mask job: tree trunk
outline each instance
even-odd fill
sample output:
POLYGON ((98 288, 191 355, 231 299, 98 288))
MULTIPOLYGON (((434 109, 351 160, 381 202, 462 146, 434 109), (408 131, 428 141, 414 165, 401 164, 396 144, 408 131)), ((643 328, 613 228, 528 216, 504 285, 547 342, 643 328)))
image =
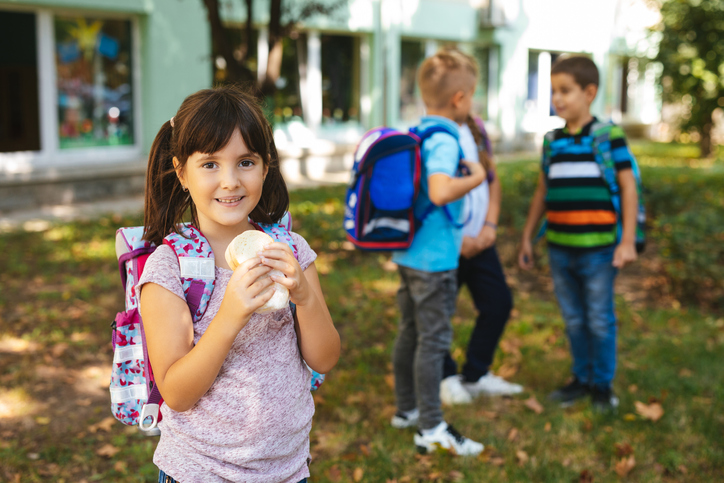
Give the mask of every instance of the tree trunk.
POLYGON ((212 40, 217 50, 226 61, 227 81, 232 82, 241 82, 248 81, 253 79, 252 72, 238 61, 235 58, 233 54, 233 47, 227 36, 225 27, 221 19, 219 12, 219 0, 203 0, 206 7, 212 36, 212 40))
POLYGON ((269 53, 266 72, 261 87, 262 92, 265 97, 271 97, 277 92, 276 83, 280 75, 283 50, 281 17, 282 13, 282 0, 270 0, 269 35, 268 34, 269 49, 269 53))
POLYGON ((713 127, 711 122, 708 122, 702 127, 700 141, 699 140, 700 152, 700 158, 708 158, 713 154, 713 150, 711 132, 713 127))

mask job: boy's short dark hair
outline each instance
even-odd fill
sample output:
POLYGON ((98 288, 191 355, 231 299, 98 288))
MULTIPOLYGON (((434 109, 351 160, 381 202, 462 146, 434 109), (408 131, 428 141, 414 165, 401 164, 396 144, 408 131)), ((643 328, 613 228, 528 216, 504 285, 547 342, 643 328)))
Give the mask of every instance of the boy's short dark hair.
POLYGON ((599 72, 595 63, 590 58, 582 56, 560 56, 554 63, 551 68, 551 75, 560 74, 562 73, 571 75, 574 79, 576 83, 580 85, 583 90, 589 85, 592 84, 599 87, 599 72))

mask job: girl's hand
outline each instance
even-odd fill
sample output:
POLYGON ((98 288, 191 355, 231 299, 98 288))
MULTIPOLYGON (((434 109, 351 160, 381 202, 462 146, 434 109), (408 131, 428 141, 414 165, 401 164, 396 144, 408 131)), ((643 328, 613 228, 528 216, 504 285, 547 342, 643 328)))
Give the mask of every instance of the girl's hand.
POLYGON ((497 232, 492 226, 488 225, 484 225, 482 229, 478 235, 477 240, 481 251, 485 250, 489 248, 495 244, 497 236, 497 232))
POLYGON ((235 269, 228 283, 219 311, 230 315, 231 320, 237 320, 242 324, 239 330, 246 324, 253 313, 271 299, 274 293, 272 288, 273 282, 268 274, 271 270, 268 266, 262 265, 259 257, 255 257, 245 261, 235 269))
POLYGON ((306 305, 314 295, 304 274, 290 247, 286 243, 280 242, 275 242, 266 246, 260 253, 261 263, 270 269, 277 270, 284 274, 284 278, 273 274, 271 280, 284 286, 289 290, 290 300, 296 305, 306 305))

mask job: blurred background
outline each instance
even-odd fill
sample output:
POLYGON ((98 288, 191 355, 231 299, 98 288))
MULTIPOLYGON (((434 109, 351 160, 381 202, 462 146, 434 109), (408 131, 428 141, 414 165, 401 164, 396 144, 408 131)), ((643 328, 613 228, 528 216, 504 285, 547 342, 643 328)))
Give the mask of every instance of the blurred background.
POLYGON ((244 83, 264 97, 288 180, 340 179, 351 165, 352 149, 364 131, 382 124, 402 128, 414 124, 423 111, 414 76, 420 61, 441 47, 455 46, 475 56, 481 68, 474 109, 484 120, 498 152, 538 151, 543 133, 562 124, 550 105, 550 66, 560 54, 572 53, 590 56, 601 70, 601 84, 592 112, 624 126, 630 138, 701 143, 706 157, 720 136, 722 74, 719 68, 724 41, 719 36, 719 25, 707 12, 706 4, 717 2, 627 0, 275 0, 0 0, 0 212, 43 205, 87 201, 142 192, 147 152, 160 124, 172 117, 185 96, 199 89, 226 82, 244 83))

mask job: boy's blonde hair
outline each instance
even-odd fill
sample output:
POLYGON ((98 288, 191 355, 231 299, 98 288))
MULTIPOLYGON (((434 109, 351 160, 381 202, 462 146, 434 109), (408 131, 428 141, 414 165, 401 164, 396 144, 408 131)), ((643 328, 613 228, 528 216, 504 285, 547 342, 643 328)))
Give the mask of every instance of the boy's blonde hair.
POLYGON ((444 108, 458 91, 466 92, 474 87, 478 74, 477 63, 473 57, 454 49, 445 49, 424 60, 418 71, 418 83, 424 104, 429 108, 437 109, 444 108))

